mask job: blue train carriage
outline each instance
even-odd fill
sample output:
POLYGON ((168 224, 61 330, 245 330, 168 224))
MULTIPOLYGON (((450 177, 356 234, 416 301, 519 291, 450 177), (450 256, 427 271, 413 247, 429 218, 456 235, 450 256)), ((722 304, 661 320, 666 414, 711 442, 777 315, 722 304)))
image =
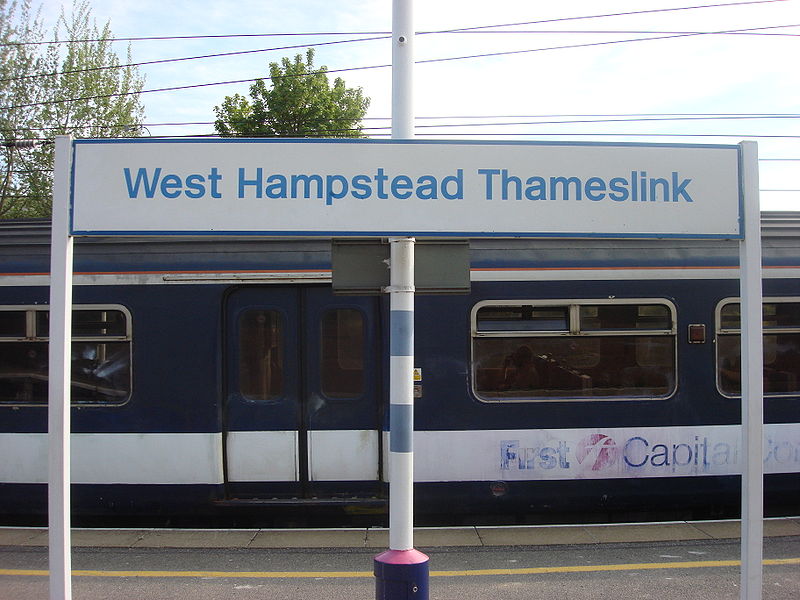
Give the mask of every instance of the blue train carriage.
MULTIPOLYGON (((740 441, 738 251, 736 242, 735 241, 471 240, 471 292, 466 295, 419 295, 416 302, 415 362, 421 371, 415 408, 416 508, 420 523, 493 515, 503 520, 552 521, 656 515, 735 516, 739 505, 740 441)), ((220 519, 281 519, 289 511, 315 515, 384 515, 387 501, 388 355, 388 297, 334 295, 331 288, 330 240, 93 238, 77 241, 75 255, 72 394, 73 510, 76 516, 172 518, 200 524, 220 519)), ((7 518, 42 518, 46 513, 49 223, 0 222, 0 447, 5 458, 0 467, 0 513, 7 518)), ((793 214, 764 214, 765 469, 767 513, 797 513, 800 498, 800 220, 793 214)))

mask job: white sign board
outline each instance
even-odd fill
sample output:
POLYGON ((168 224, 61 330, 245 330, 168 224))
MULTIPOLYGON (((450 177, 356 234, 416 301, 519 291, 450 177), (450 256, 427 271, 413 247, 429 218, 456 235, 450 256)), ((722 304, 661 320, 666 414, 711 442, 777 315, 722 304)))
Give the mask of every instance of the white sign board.
POLYGON ((341 140, 198 139, 150 140, 79 140, 74 142, 71 235, 148 235, 219 234, 314 236, 398 236, 627 237, 742 238, 739 146, 705 145, 620 144, 341 140))

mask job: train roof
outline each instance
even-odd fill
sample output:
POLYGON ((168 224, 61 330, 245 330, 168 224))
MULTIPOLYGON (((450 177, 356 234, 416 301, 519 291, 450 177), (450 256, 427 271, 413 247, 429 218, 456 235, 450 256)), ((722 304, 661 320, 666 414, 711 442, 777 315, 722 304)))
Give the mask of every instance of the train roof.
MULTIPOLYGON (((142 237, 109 236, 76 239, 74 271, 82 273, 150 273, 248 272, 313 271, 330 273, 331 247, 329 238, 298 238, 230 237, 223 239, 211 236, 181 237, 142 237)), ((543 270, 584 268, 590 269, 722 267, 736 268, 739 260, 737 240, 668 239, 479 238, 470 239, 471 268, 480 270, 537 269, 543 270)), ((50 248, 50 220, 7 220, 0 223, 0 274, 46 274, 49 270, 50 248)), ((763 212, 762 217, 762 246, 765 266, 779 268, 785 274, 800 268, 800 212, 763 212)))
MULTIPOLYGON (((51 224, 50 219, 11 219, 9 220, 0 220, 0 244, 24 244, 49 243, 51 224)), ((761 229, 763 238, 786 237, 796 238, 800 237, 800 211, 763 211, 761 215, 761 229)), ((134 240, 148 240, 161 239, 168 241, 175 238, 155 238, 143 236, 132 237, 124 236, 116 236, 112 238, 97 236, 89 239, 114 239, 130 242, 134 240)), ((184 241, 193 239, 198 241, 209 240, 206 236, 182 236, 178 238, 184 241)), ((262 240, 266 238, 251 236, 249 237, 237 237, 236 240, 247 239, 255 239, 262 240)), ((272 240, 285 241, 298 238, 267 238, 272 240)), ((218 244, 220 238, 214 238, 218 244)))

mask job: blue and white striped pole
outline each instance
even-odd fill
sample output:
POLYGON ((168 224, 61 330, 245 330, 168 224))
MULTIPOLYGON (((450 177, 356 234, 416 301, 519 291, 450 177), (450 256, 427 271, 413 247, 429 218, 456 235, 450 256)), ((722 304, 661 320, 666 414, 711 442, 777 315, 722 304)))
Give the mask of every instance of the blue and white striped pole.
MULTIPOLYGON (((390 238, 390 355, 389 490, 389 550, 374 558, 374 572, 376 579, 376 600, 405 600, 410 598, 428 600, 428 557, 413 548, 413 435, 414 429, 413 402, 414 334, 414 238, 410 237, 390 238)), ((408 139, 413 137, 413 0, 393 0, 392 139, 408 139)))
POLYGON ((414 288, 413 281, 415 240, 411 238, 391 238, 390 243, 390 375, 389 492, 389 550, 374 558, 374 573, 376 577, 376 600, 428 599, 428 557, 413 548, 413 400, 414 288))
POLYGON ((390 243, 391 277, 390 290, 390 406, 389 466, 390 482, 390 521, 389 544, 391 550, 405 551, 413 548, 413 401, 414 335, 414 238, 391 238, 390 243))

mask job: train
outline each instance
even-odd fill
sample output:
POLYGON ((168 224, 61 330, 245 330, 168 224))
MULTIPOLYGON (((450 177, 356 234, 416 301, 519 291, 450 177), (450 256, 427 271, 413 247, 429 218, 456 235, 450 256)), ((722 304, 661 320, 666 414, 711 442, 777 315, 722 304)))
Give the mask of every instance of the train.
MULTIPOLYGON (((536 523, 738 516, 741 486, 740 295, 737 240, 624 239, 469 239, 469 285, 459 293, 417 294, 415 301, 414 371, 414 511, 419 525, 464 522, 536 523)), ((198 525, 251 523, 386 522, 388 502, 389 368, 389 295, 338 293, 331 284, 331 239, 108 237, 75 240, 72 349, 72 513, 76 523, 148 522, 198 525)), ((0 521, 40 523, 47 518, 47 380, 50 225, 49 221, 0 221, 0 521)), ((764 458, 766 515, 797 514, 800 507, 800 213, 762 213, 764 365, 764 458)))

